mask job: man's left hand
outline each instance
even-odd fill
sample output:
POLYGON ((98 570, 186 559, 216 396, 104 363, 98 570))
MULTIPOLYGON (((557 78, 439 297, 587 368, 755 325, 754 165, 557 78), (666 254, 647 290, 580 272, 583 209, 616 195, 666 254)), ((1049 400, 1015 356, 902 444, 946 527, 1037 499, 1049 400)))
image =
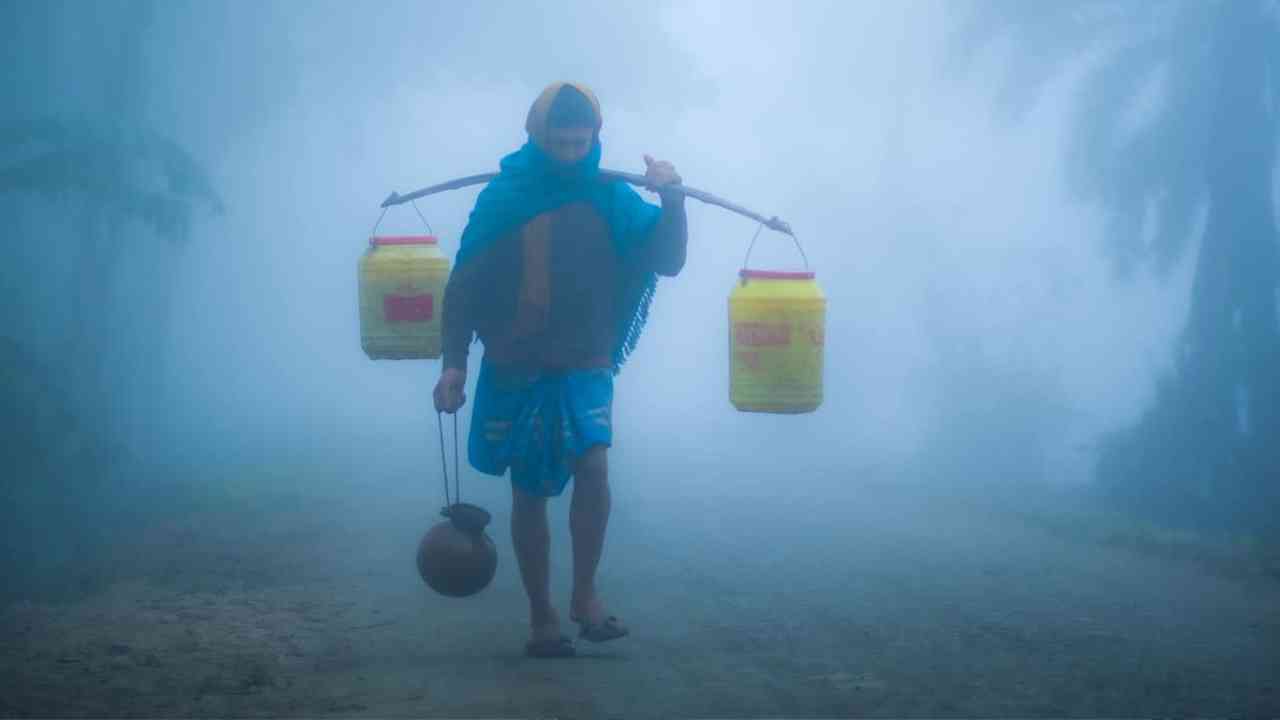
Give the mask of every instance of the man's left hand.
POLYGON ((657 161, 647 154, 643 156, 647 167, 645 176, 648 183, 648 189, 664 196, 670 188, 665 186, 678 185, 682 183, 682 179, 676 171, 672 163, 665 161, 657 161))

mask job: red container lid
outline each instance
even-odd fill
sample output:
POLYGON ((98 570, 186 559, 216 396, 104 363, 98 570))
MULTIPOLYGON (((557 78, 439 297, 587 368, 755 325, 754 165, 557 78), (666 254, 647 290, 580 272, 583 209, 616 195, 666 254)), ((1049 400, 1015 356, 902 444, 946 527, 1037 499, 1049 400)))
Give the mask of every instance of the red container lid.
POLYGON ((433 245, 437 244, 437 237, 428 235, 417 235, 413 236, 372 236, 369 241, 371 246, 398 245, 433 245))
POLYGON ((793 272, 771 271, 742 269, 739 276, 744 279, 763 279, 786 280, 812 280, 816 277, 814 272, 793 272))

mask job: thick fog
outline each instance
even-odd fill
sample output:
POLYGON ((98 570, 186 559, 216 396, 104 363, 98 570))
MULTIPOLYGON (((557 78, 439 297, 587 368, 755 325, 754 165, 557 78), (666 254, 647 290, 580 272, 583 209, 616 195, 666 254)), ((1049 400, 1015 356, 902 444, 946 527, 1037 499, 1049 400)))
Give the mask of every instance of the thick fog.
MULTIPOLYGON (((857 476, 873 466, 962 451, 979 457, 1018 449, 1025 467, 1001 469, 1053 482, 1079 482, 1087 477, 1091 437, 1133 420, 1148 398, 1185 314, 1189 272, 1116 283, 1100 243, 1097 213, 1067 196, 1060 171, 1066 81, 1051 88, 1022 123, 993 110, 1007 60, 997 48, 963 69, 948 57, 953 8, 938 4, 729 4, 484 6, 466 9, 420 3, 272 5, 165 3, 126 25, 127 6, 73 4, 35 14, 25 72, 43 73, 14 108, 70 112, 108 123, 120 87, 138 95, 133 117, 184 145, 205 166, 226 208, 222 217, 196 211, 189 244, 175 249, 141 236, 124 249, 115 272, 122 316, 156 312, 148 297, 170 282, 168 330, 145 374, 128 369, 149 321, 119 318, 113 383, 134 451, 175 461, 295 452, 360 466, 435 467, 430 394, 439 362, 367 360, 359 345, 354 269, 387 194, 487 170, 524 141, 523 120, 531 101, 550 80, 577 79, 597 89, 605 115, 602 166, 643 173, 643 153, 672 161, 687 182, 791 223, 829 301, 824 405, 817 413, 797 417, 741 414, 728 405, 727 298, 756 225, 749 220, 691 200, 689 262, 680 277, 662 280, 650 325, 617 385, 617 483, 638 492, 786 479, 787 492, 804 492, 800 473, 815 471, 857 476)), ((29 253, 48 256, 64 206, 8 196, 29 253)), ((455 252, 476 188, 426 198, 418 203, 449 254, 455 252)), ((801 259, 787 237, 766 230, 751 261, 762 269, 796 269, 801 259)), ((50 297, 16 316, 22 335, 40 342, 65 308, 50 297)), ((379 231, 419 231, 422 222, 407 205, 388 211, 379 231)), ((948 464, 937 480, 957 484, 991 480, 981 468, 948 464)), ((11 289, 30 276, 30 265, 8 263, 11 289)))
MULTIPOLYGON (((95 176, 162 193, 164 179, 143 159, 89 167, 60 191, 35 192, 6 176, 0 203, 8 229, 0 271, 6 334, 60 386, 70 412, 88 402, 94 409, 74 425, 127 460, 98 466, 112 481, 81 492, 134 497, 163 514, 165 496, 148 490, 178 483, 249 499, 279 495, 368 498, 350 505, 363 528, 398 523, 405 507, 429 521, 441 504, 441 451, 431 395, 441 361, 371 361, 361 349, 356 266, 372 235, 426 231, 411 206, 379 207, 387 195, 496 169, 499 159, 525 143, 525 115, 542 88, 560 79, 586 83, 601 99, 603 167, 643 174, 645 154, 673 163, 685 183, 790 223, 798 241, 765 229, 756 243, 751 268, 813 271, 827 299, 824 400, 817 412, 795 415, 741 413, 730 404, 727 301, 757 225, 748 219, 690 199, 688 262, 677 277, 661 279, 646 331, 616 381, 610 473, 619 533, 635 518, 679 533, 674 507, 720 499, 763 508, 864 507, 875 503, 868 482, 962 492, 1008 486, 1057 490, 1091 487, 1104 437, 1138 423, 1171 373, 1189 314, 1205 211, 1197 204, 1184 250, 1169 261, 1119 269, 1106 235, 1110 211, 1071 186, 1073 110, 1098 48, 1087 48, 1051 73, 1019 104, 1007 95, 1029 52, 996 25, 976 40, 961 33, 973 5, 936 2, 482 2, 4 2, 3 106, 8 126, 54 117, 74 134, 149 132, 183 150, 208 181, 209 193, 186 207, 186 231, 166 233, 113 198, 94 215, 95 176), (99 226, 112 249, 97 267, 100 315, 76 314, 78 243, 99 226), (90 364, 74 333, 86 321, 99 349, 90 364), (90 403, 93 372, 100 372, 101 405, 90 403)), ((469 469, 464 447, 482 346, 475 344, 459 427, 463 434, 462 493, 502 515, 509 509, 508 482, 469 469)), ((479 186, 421 198, 416 204, 452 259, 479 186)), ((1135 133, 1161 112, 1158 85, 1121 108, 1135 133)), ((493 527, 508 583, 516 582, 504 518, 493 527)), ((27 139, 0 149, 10 165, 32 155, 39 142, 27 139)), ((444 425, 452 464, 452 418, 444 425)))

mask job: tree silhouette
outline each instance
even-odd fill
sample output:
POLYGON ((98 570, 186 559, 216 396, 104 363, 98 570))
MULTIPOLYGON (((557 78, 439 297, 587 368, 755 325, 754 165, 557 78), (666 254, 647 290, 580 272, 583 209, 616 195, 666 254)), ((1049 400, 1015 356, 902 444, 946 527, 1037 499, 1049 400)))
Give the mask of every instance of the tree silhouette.
MULTIPOLYGON (((68 0, 0 5, 0 33, 9 58, 0 88, 10 108, 0 123, 0 193, 40 194, 74 222, 74 230, 56 241, 74 245, 75 263, 66 295, 71 301, 70 328, 49 328, 50 336, 66 338, 58 358, 43 358, 44 364, 63 365, 54 373, 65 382, 83 423, 98 434, 113 431, 111 404, 118 398, 106 391, 104 360, 111 348, 129 346, 132 361, 158 362, 158 346, 168 329, 163 312, 144 337, 108 337, 106 327, 123 309, 115 307, 113 284, 119 259, 126 253, 149 252, 142 241, 158 238, 177 248, 186 242, 198 211, 207 208, 219 214, 223 206, 205 171, 184 148, 162 133, 150 129, 146 110, 155 79, 149 71, 156 5, 150 0, 105 6, 68 0), (75 76, 67 76, 67 67, 77 68, 75 76), (131 347, 144 340, 150 347, 131 347)), ((171 291, 167 276, 154 278, 154 302, 163 308, 171 291)), ((48 268, 33 269, 35 278, 48 268)))
POLYGON ((223 205, 202 167, 183 149, 158 133, 128 128, 96 126, 88 122, 70 123, 52 118, 31 119, 0 130, 0 149, 8 155, 26 155, 0 169, 0 192, 22 191, 40 194, 56 201, 64 201, 75 195, 100 212, 122 221, 139 221, 159 236, 175 244, 186 242, 196 207, 203 205, 221 213, 223 205))
POLYGON ((0 131, 0 152, 11 161, 0 167, 0 192, 36 193, 81 212, 81 231, 74 236, 77 246, 70 351, 79 380, 77 396, 83 401, 80 410, 101 420, 106 399, 102 388, 101 363, 107 339, 101 332, 101 320, 111 317, 112 277, 116 262, 135 236, 128 231, 138 224, 175 246, 186 243, 195 214, 202 206, 220 214, 224 207, 202 167, 183 149, 159 133, 83 120, 74 123, 52 118, 25 120, 0 131))
POLYGON ((1080 197, 1107 211, 1106 246, 1121 278, 1145 264, 1164 274, 1189 251, 1201 226, 1190 313, 1179 341, 1175 373, 1161 381, 1156 401, 1137 425, 1104 440, 1097 479, 1118 499, 1173 520, 1209 520, 1229 525, 1271 523, 1280 493, 1280 462, 1275 439, 1280 433, 1280 275, 1273 191, 1280 95, 1280 9, 1273 0, 1047 3, 998 0, 976 7, 960 34, 961 46, 971 51, 1001 36, 1014 45, 1003 104, 1016 114, 1027 107, 1046 83, 1076 63, 1083 69, 1067 147, 1068 186, 1080 197))

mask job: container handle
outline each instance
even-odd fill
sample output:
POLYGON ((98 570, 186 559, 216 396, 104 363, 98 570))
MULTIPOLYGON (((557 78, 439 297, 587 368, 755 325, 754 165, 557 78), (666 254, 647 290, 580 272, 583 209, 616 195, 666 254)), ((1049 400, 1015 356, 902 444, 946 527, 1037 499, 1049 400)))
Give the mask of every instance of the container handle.
MULTIPOLYGON (((742 267, 744 271, 748 269, 749 260, 757 240, 762 230, 766 227, 766 223, 761 223, 758 227, 748 247, 747 252, 742 267)), ((809 271, 809 264, 805 253, 797 237, 792 233, 783 233, 790 236, 801 256, 806 273, 809 271)))
MULTIPOLYGON (((429 234, 435 236, 434 231, 425 217, 417 206, 415 200, 410 200, 411 205, 426 227, 429 234)), ((372 237, 376 236, 376 231, 385 216, 390 206, 384 206, 369 235, 372 237)))

